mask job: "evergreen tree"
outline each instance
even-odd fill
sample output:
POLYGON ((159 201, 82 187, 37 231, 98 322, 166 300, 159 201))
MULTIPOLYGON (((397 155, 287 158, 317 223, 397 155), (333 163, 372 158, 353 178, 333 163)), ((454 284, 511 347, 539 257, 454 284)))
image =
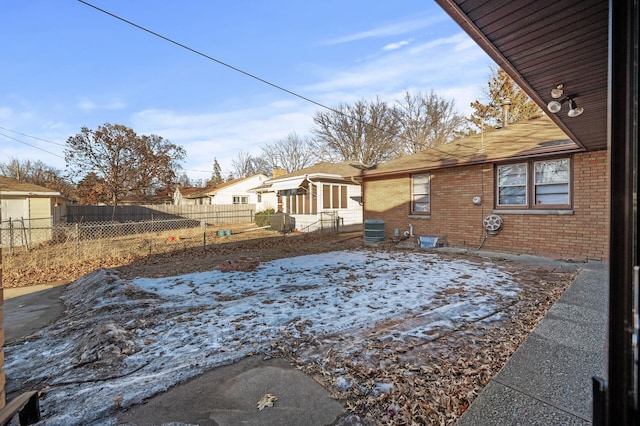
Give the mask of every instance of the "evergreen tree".
POLYGON ((216 158, 214 158, 213 169, 212 175, 210 180, 207 183, 207 185, 214 186, 219 185, 219 184, 224 182, 224 180, 222 176, 222 173, 221 168, 216 158))

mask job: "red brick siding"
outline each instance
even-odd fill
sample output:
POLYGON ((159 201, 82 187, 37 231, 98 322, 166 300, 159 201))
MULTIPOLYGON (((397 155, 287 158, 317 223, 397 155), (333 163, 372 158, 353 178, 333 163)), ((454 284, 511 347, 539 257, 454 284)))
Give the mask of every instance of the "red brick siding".
MULTIPOLYGON (((484 231, 482 224, 483 218, 494 213, 494 164, 484 164, 435 170, 431 172, 431 214, 425 217, 410 214, 411 178, 408 174, 382 178, 366 178, 363 185, 364 201, 364 219, 384 219, 386 235, 390 238, 396 228, 401 232, 409 229, 409 224, 413 225, 414 235, 438 236, 445 245, 457 247, 478 248, 483 239, 484 231), (482 198, 482 205, 473 205, 472 200, 476 195, 482 198)), ((561 259, 583 260, 587 259, 608 260, 609 220, 609 200, 607 164, 607 151, 573 154, 573 215, 545 214, 499 213, 505 225, 498 235, 490 235, 483 244, 484 249, 514 253, 537 255, 561 259)))

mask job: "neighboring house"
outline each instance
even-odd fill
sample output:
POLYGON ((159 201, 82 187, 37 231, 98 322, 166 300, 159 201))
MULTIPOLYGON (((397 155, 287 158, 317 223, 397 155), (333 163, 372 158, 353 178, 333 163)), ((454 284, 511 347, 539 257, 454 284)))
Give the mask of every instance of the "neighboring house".
POLYGON ((173 205, 198 205, 211 204, 211 198, 206 194, 210 191, 214 189, 214 187, 182 187, 178 186, 175 190, 173 196, 173 205))
POLYGON ((262 211, 271 208, 276 208, 276 198, 275 194, 262 194, 253 189, 260 186, 269 178, 262 174, 258 174, 245 178, 239 178, 224 182, 216 186, 210 186, 203 188, 193 188, 177 187, 174 193, 174 204, 178 205, 203 204, 209 205, 252 204, 256 206, 256 211, 262 211))
POLYGON ((609 203, 607 157, 607 150, 587 151, 574 144, 546 115, 469 137, 416 154, 399 158, 363 172, 365 238, 368 224, 383 222, 386 238, 393 237, 396 228, 401 236, 406 231, 415 236, 435 236, 444 245, 474 249, 481 247, 489 250, 576 260, 607 259, 609 235, 608 216, 609 203))
POLYGON ((66 199, 58 192, 45 187, 24 182, 0 175, 0 207, 1 213, 0 217, 2 229, 1 243, 6 246, 12 245, 19 246, 52 240, 53 235, 53 225, 59 221, 62 209, 57 207, 66 205, 66 199))
POLYGON ((301 170, 270 179, 263 186, 256 190, 277 194, 278 198, 277 210, 290 214, 295 218, 296 229, 306 232, 313 231, 326 227, 333 227, 337 220, 341 226, 349 226, 358 225, 361 230, 362 218, 362 192, 360 182, 354 178, 362 171, 349 162, 335 163, 322 162, 301 170))
POLYGON ((271 208, 276 210, 277 200, 274 193, 264 193, 258 192, 254 189, 264 184, 269 178, 262 174, 257 174, 249 177, 234 179, 220 184, 213 189, 209 194, 212 198, 212 204, 220 205, 223 204, 255 204, 258 212, 266 210, 271 208))

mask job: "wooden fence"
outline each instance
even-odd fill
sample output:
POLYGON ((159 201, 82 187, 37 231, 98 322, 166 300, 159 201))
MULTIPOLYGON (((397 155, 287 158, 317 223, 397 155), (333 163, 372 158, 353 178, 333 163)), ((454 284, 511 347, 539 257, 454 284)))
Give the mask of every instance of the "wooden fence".
POLYGON ((61 210, 55 216, 60 217, 62 222, 71 223, 102 222, 118 222, 123 223, 156 220, 188 219, 206 222, 210 224, 252 222, 256 211, 256 204, 246 204, 240 205, 230 204, 226 205, 153 205, 127 206, 86 206, 70 205, 57 207, 61 210))

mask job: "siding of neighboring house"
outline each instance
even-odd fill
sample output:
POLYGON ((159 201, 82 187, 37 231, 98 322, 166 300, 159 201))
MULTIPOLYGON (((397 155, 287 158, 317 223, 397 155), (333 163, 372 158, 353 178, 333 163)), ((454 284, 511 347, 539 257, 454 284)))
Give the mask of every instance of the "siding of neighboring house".
POLYGON ((176 188, 173 195, 174 205, 215 205, 250 204, 256 206, 257 211, 262 211, 269 208, 275 208, 277 204, 277 200, 275 194, 259 194, 253 189, 262 185, 268 179, 265 175, 259 174, 244 178, 240 178, 225 182, 218 185, 204 188, 176 188))
POLYGON ((253 189, 260 186, 269 178, 266 175, 259 174, 244 178, 236 179, 232 181, 224 183, 214 188, 212 204, 218 205, 229 204, 251 204, 256 205, 257 211, 263 211, 270 208, 276 208, 277 202, 275 194, 271 193, 259 194, 253 189))
POLYGON ((391 237, 396 227, 401 232, 413 226, 414 235, 437 236, 444 245, 472 249, 480 247, 484 235, 483 218, 490 214, 498 214, 504 221, 502 230, 496 235, 489 235, 482 245, 483 249, 582 261, 587 259, 607 260, 609 235, 609 194, 607 150, 572 154, 572 213, 550 210, 553 214, 529 210, 520 211, 494 208, 495 192, 495 178, 494 163, 469 165, 431 170, 430 195, 431 213, 423 216, 410 214, 411 190, 411 175, 407 173, 391 176, 366 178, 363 184, 365 211, 363 220, 380 219, 384 221, 386 236, 391 237), (472 199, 478 195, 482 200, 480 205, 473 204, 472 199))
POLYGON ((211 189, 204 188, 190 187, 188 188, 176 188, 173 195, 173 199, 174 205, 211 205, 211 198, 205 193, 211 189))
POLYGON ((307 231, 334 226, 331 222, 340 217, 341 225, 349 226, 362 224, 362 207, 359 202, 362 192, 360 185, 349 184, 344 182, 339 183, 323 182, 317 182, 314 184, 310 184, 308 193, 302 190, 300 194, 281 197, 281 210, 292 215, 296 219, 296 229, 307 231), (344 187, 344 197, 341 191, 344 187))
POLYGON ((52 227, 54 216, 54 207, 56 203, 63 205, 66 200, 56 191, 50 190, 44 187, 27 183, 10 178, 0 176, 0 226, 4 229, 0 241, 4 246, 19 246, 44 242, 52 238, 52 227))
POLYGON ((296 229, 307 232, 335 227, 336 222, 347 227, 353 228, 362 226, 363 210, 361 202, 362 198, 362 189, 357 178, 361 170, 349 161, 338 163, 321 162, 306 168, 287 174, 279 174, 265 183, 270 187, 267 192, 278 192, 277 209, 294 216, 296 229))

